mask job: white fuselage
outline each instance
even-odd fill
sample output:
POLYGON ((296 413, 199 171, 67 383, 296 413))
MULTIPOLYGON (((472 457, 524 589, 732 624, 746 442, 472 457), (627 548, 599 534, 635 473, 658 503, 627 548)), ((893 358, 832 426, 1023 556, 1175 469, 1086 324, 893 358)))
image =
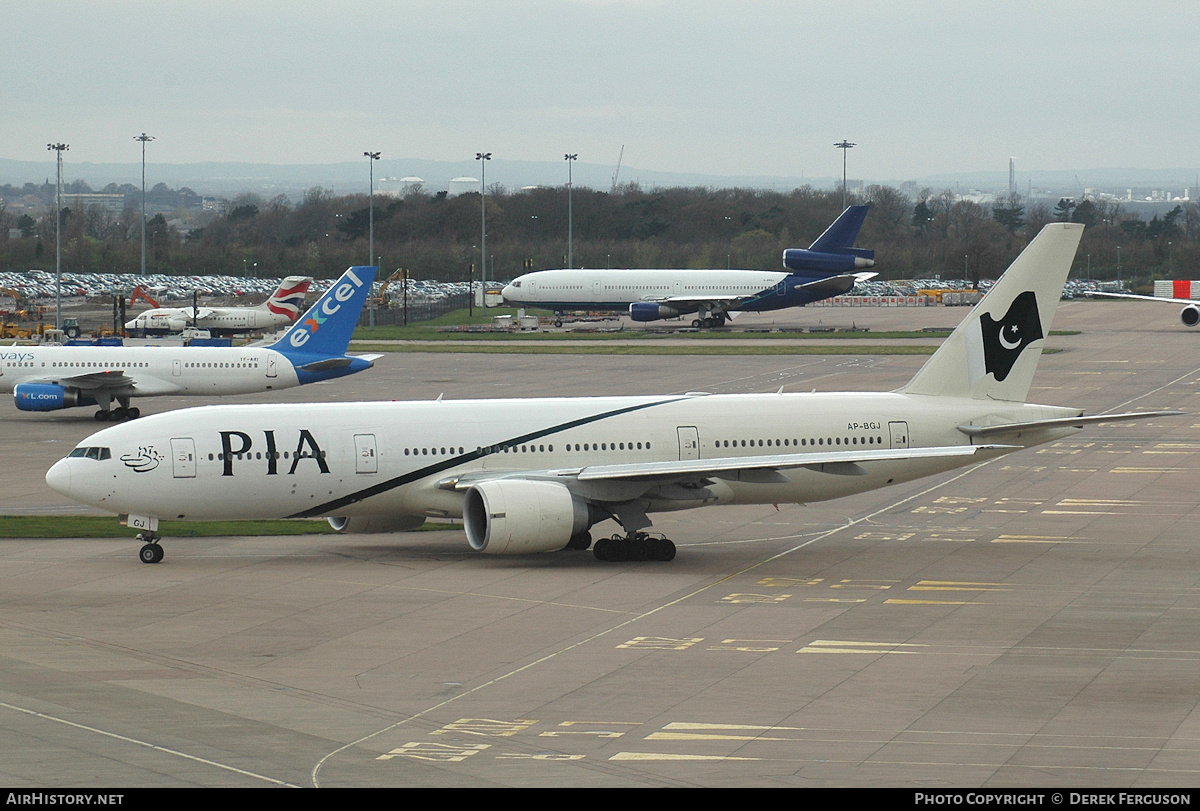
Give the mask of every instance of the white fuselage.
POLYGON ((264 307, 232 307, 228 308, 207 308, 198 318, 193 318, 192 308, 158 308, 142 312, 125 324, 126 329, 147 334, 158 334, 177 333, 188 327, 207 330, 215 334, 222 334, 277 329, 290 325, 293 319, 283 314, 274 314, 264 307))
MULTIPOLYGON (((647 512, 683 509, 721 503, 797 503, 835 498, 929 475, 978 461, 982 455, 859 462, 851 476, 833 467, 732 471, 706 477, 689 486, 637 477, 590 482, 580 472, 594 466, 635 465, 691 459, 727 459, 844 451, 862 456, 897 448, 971 446, 971 440, 957 425, 1020 422, 1079 414, 1076 409, 894 393, 807 393, 803 394, 707 395, 285 405, 232 405, 177 411, 102 430, 80 444, 105 449, 104 453, 60 460, 47 475, 47 483, 70 497, 109 511, 166 519, 269 518, 308 516, 461 516, 464 498, 458 480, 514 476, 569 481, 576 497, 611 504, 635 498, 647 512)), ((1006 446, 985 452, 981 458, 1072 434, 1078 429, 1058 426, 1000 439, 1006 446)))
POLYGON ((671 269, 555 269, 526 273, 504 288, 503 295, 507 301, 532 306, 567 309, 602 308, 625 308, 632 302, 657 301, 674 297, 695 298, 742 298, 771 293, 774 288, 792 275, 787 272, 757 270, 671 269))
POLYGON ((130 382, 132 397, 164 395, 219 395, 249 393, 296 386, 299 380, 291 362, 280 352, 264 347, 231 348, 227 347, 45 346, 2 346, 0 350, 0 392, 12 392, 20 383, 54 383, 71 387, 71 378, 108 372, 119 372, 130 382))

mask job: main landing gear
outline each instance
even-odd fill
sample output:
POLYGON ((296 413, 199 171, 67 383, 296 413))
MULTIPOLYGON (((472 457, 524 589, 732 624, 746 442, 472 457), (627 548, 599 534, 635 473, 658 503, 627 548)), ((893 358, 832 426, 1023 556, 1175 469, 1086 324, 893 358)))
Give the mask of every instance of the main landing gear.
POLYGON ((96 422, 112 421, 113 422, 122 421, 126 419, 135 419, 140 416, 140 410, 137 406, 131 407, 120 406, 109 410, 100 409, 94 415, 96 422))
POLYGON ((136 539, 145 543, 139 551, 139 558, 143 563, 150 564, 155 564, 161 562, 164 556, 164 552, 159 542, 161 537, 153 532, 146 532, 137 534, 136 539))
POLYGON ((695 328, 719 328, 724 326, 726 322, 725 314, 717 313, 710 316, 706 316, 699 318, 693 320, 692 325, 695 328))
POLYGON ((624 561, 672 561, 676 554, 676 548, 673 542, 664 537, 638 531, 623 535, 615 534, 609 538, 602 538, 594 544, 593 553, 598 560, 615 562, 624 561))

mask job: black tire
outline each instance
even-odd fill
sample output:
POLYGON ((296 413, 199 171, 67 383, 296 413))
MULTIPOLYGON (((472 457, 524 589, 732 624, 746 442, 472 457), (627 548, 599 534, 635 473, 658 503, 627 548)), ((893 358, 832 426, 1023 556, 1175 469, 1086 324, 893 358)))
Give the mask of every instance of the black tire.
POLYGON ((137 419, 140 415, 140 408, 132 406, 127 409, 127 415, 128 419, 137 419))
POLYGON ((139 551, 139 558, 143 563, 150 564, 155 564, 160 563, 164 556, 164 552, 161 546, 155 543, 150 543, 143 546, 139 551))
POLYGON ((676 547, 674 543, 668 539, 664 538, 659 538, 654 541, 653 546, 653 558, 658 561, 668 562, 674 559, 676 555, 676 547))
POLYGON ((81 333, 79 327, 69 327, 64 330, 66 336, 71 339, 75 339, 79 337, 81 333))

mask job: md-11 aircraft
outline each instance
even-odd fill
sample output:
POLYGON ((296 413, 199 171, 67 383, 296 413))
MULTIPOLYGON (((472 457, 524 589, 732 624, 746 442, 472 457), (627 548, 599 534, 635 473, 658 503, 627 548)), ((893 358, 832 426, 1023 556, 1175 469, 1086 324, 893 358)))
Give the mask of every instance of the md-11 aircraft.
POLYGON ((858 281, 866 281, 878 274, 861 270, 874 265, 874 251, 852 247, 870 206, 849 206, 808 249, 787 249, 782 256, 786 271, 698 269, 559 269, 536 271, 522 275, 503 288, 503 299, 515 305, 552 309, 557 313, 570 310, 589 310, 627 313, 633 321, 648 322, 696 313, 693 327, 719 327, 741 312, 764 312, 803 305, 849 292, 858 281))
POLYGON ((312 282, 312 276, 289 276, 283 280, 272 295, 262 304, 251 307, 205 307, 153 308, 140 313, 124 325, 126 329, 139 336, 157 336, 180 333, 188 327, 204 330, 215 336, 226 336, 251 332, 273 331, 297 322, 305 296, 312 282))
POLYGON ((0 392, 13 392, 17 408, 24 411, 50 411, 93 404, 100 408, 94 415, 97 421, 114 421, 141 416, 139 408, 130 405, 131 398, 165 395, 218 395, 251 393, 286 388, 348 375, 371 367, 378 355, 346 356, 348 344, 377 271, 372 265, 350 267, 286 334, 270 345, 237 347, 152 346, 0 346, 0 392))
POLYGON ((1073 434, 1087 424, 1174 414, 1161 412, 1083 416, 1081 409, 1024 402, 1084 226, 1048 224, 907 385, 893 392, 737 394, 401 402, 227 405, 177 411, 94 433, 48 471, 47 485, 72 499, 124 516, 126 525, 143 530, 140 560, 154 564, 164 556, 157 532, 159 519, 184 520, 328 517, 334 527, 353 532, 415 529, 427 517, 462 517, 470 548, 486 554, 520 554, 589 547, 591 526, 613 518, 625 532, 596 542, 594 553, 599 559, 672 559, 674 543, 649 533, 652 513, 727 504, 803 503, 841 497, 939 473, 1073 434))

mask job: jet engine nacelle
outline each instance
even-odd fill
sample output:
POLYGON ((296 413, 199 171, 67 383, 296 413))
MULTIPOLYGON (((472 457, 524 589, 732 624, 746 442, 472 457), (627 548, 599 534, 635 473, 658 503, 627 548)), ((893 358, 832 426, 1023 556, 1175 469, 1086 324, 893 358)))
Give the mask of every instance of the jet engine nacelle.
POLYGON ((589 505, 575 498, 565 485, 553 482, 518 480, 495 480, 472 486, 465 494, 463 517, 468 541, 474 550, 489 554, 521 554, 555 551, 565 548, 572 537, 584 532, 594 523, 589 505))
POLYGON ((668 305, 651 302, 637 302, 630 304, 629 315, 633 321, 642 322, 647 322, 680 316, 681 312, 675 308, 668 305))
POLYGON ((786 269, 797 271, 813 271, 837 273, 849 272, 874 266, 874 251, 869 249, 847 248, 844 253, 831 253, 814 251, 807 249, 794 248, 785 250, 783 256, 783 264, 786 269))
POLYGON ((369 534, 370 533, 386 533, 411 531, 417 529, 424 524, 425 520, 424 516, 405 515, 401 514, 384 516, 329 517, 327 521, 336 532, 369 534))
POLYGON ((191 325, 191 320, 182 318, 172 318, 167 320, 168 330, 173 333, 181 332, 186 328, 191 325))
POLYGON ((1200 322, 1200 306, 1189 304, 1184 307, 1180 314, 1180 319, 1183 324, 1189 327, 1196 327, 1200 322))
POLYGON ((81 395, 78 391, 54 384, 24 383, 17 385, 14 390, 15 404, 20 411, 50 411, 73 407, 97 404, 93 398, 81 395))

